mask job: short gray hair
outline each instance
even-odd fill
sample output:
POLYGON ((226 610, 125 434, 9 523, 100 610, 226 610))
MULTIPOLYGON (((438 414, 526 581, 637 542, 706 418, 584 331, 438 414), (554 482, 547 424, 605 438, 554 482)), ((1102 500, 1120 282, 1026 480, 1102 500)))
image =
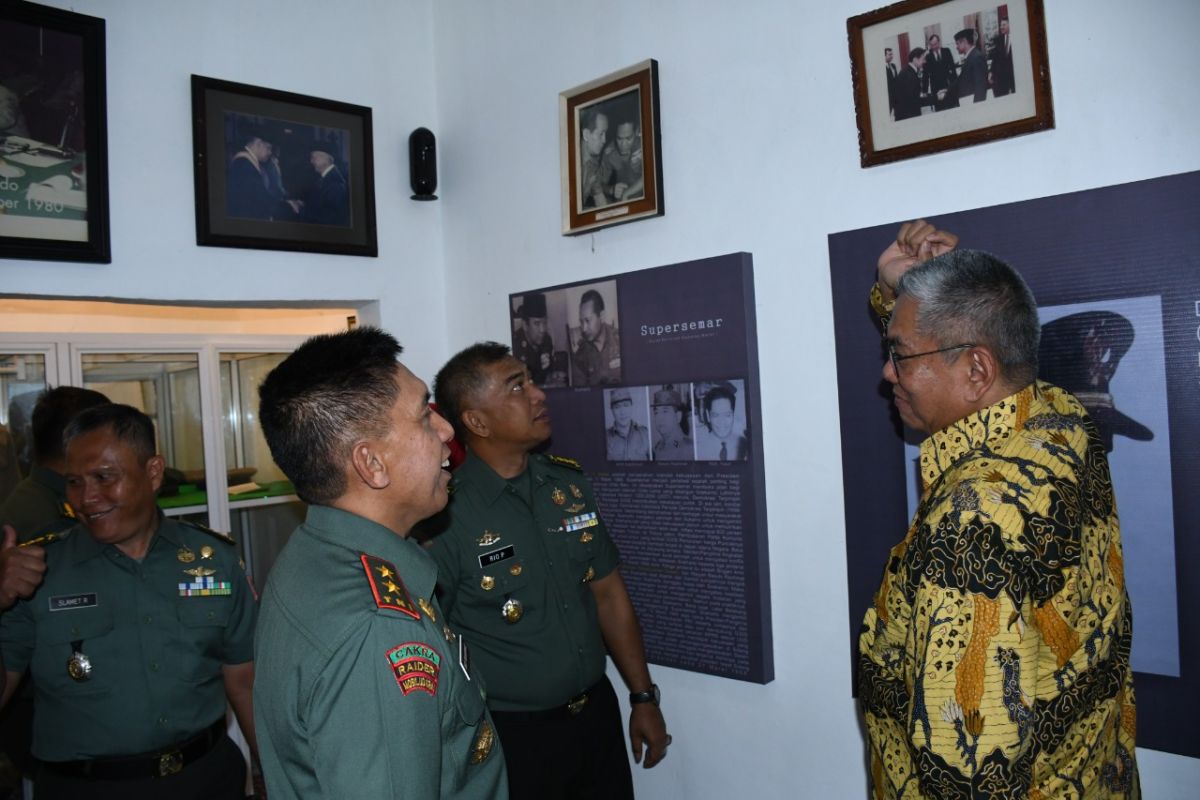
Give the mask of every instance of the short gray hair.
POLYGON ((919 303, 916 323, 919 334, 932 337, 942 348, 964 343, 987 346, 1000 362, 1002 376, 1015 390, 1031 383, 1037 378, 1040 331, 1036 302, 1030 289, 1017 271, 1004 261, 986 252, 971 250, 955 250, 913 267, 897 283, 897 295, 907 295, 919 303))

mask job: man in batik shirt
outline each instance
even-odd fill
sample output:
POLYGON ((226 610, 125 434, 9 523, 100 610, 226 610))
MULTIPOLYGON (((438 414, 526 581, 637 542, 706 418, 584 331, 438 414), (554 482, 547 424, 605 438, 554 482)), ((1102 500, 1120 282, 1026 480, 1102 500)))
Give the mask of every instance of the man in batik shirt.
POLYGON ((892 549, 874 605, 865 617, 859 644, 860 697, 867 722, 874 798, 1138 798, 1140 791, 1134 753, 1135 705, 1129 658, 1132 629, 1117 516, 1103 444, 1081 404, 1061 388, 1036 380, 1039 327, 1034 297, 1015 270, 987 253, 953 250, 958 238, 922 221, 906 224, 880 258, 872 303, 884 321, 888 358, 883 369, 901 419, 910 428, 930 435, 921 446, 922 499, 905 539, 892 549))

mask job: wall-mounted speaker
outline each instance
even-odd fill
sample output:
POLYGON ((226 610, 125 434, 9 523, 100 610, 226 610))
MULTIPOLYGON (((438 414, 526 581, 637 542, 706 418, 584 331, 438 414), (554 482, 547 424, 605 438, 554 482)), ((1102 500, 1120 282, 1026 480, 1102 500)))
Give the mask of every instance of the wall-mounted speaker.
POLYGON ((414 130, 409 139, 410 175, 410 182, 413 192, 412 199, 425 201, 438 199, 435 193, 437 186, 436 145, 435 135, 428 129, 423 127, 414 130))

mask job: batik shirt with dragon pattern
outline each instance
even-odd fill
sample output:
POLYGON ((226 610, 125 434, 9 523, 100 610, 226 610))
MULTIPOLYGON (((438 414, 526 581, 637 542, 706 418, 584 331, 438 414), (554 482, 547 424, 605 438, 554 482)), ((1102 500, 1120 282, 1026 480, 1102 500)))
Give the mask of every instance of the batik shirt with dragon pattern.
POLYGON ((1118 519, 1105 452, 1095 428, 1078 401, 1066 391, 1040 381, 933 434, 921 445, 922 501, 905 539, 892 550, 873 607, 867 612, 859 641, 859 693, 867 725, 874 798, 1138 798, 1140 793, 1134 753, 1135 703, 1129 658, 1132 630, 1118 519))

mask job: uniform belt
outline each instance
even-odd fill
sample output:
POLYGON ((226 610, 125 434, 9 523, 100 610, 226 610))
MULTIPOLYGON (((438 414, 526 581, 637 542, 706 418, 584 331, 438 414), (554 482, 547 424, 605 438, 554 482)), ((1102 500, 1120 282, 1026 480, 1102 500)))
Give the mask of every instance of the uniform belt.
POLYGON ((223 716, 201 733, 173 747, 156 752, 125 757, 110 757, 64 762, 42 762, 49 771, 68 776, 112 780, 140 779, 150 777, 165 777, 180 772, 183 768, 209 753, 225 735, 226 723, 223 716))
POLYGON ((526 711, 492 710, 493 717, 513 721, 521 721, 544 720, 575 717, 582 713, 597 692, 604 688, 608 677, 603 677, 599 681, 565 704, 544 710, 526 711))

